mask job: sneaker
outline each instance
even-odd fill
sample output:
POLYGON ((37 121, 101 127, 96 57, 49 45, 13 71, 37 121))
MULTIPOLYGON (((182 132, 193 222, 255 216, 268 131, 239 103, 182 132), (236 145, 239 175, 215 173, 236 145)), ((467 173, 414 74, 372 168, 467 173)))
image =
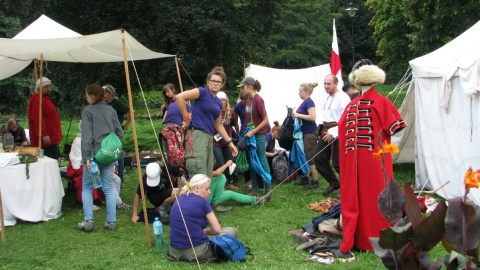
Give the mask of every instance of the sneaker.
POLYGON ((239 188, 230 183, 225 186, 225 190, 238 191, 239 189, 239 188))
POLYGON ((122 202, 122 203, 117 204, 116 207, 119 210, 128 210, 132 209, 132 206, 122 202))
POLYGON ((160 220, 163 222, 161 223, 165 223, 169 222, 169 214, 168 214, 166 209, 162 206, 158 206, 160 207, 156 207, 155 209, 158 213, 160 217, 160 220))
POLYGON ((301 181, 295 182, 294 181, 294 185, 308 185, 309 183, 309 178, 307 177, 302 176, 300 180, 301 181))
POLYGON ((116 228, 116 223, 114 222, 107 222, 104 224, 104 228, 108 230, 115 230, 116 228))
POLYGON ((222 213, 228 212, 232 211, 232 207, 228 207, 220 205, 215 205, 213 208, 215 212, 222 213))
POLYGON ((258 204, 263 205, 270 200, 269 199, 266 195, 264 196, 256 196, 256 200, 255 204, 258 204))
POLYGON ((340 183, 338 182, 334 184, 330 184, 327 188, 322 194, 325 196, 331 193, 336 190, 340 189, 340 183))
POLYGON ((252 183, 253 182, 249 181, 245 183, 245 187, 248 189, 251 189, 252 187, 252 183))
POLYGON ((306 189, 314 189, 319 188, 319 182, 317 181, 312 181, 312 182, 304 187, 306 189))
POLYGON ((94 228, 94 224, 93 220, 89 220, 91 221, 84 221, 80 223, 77 224, 77 229, 82 230, 89 232, 93 230, 94 228))
POLYGON ((258 190, 254 189, 250 189, 247 195, 252 196, 256 196, 260 195, 260 192, 258 190))

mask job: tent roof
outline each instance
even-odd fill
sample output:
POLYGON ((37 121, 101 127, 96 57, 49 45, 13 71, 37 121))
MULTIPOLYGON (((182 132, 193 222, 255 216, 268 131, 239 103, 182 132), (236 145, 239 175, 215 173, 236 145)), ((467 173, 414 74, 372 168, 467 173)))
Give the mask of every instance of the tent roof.
POLYGON ((443 77, 447 74, 454 74, 458 68, 470 67, 474 63, 480 60, 480 50, 479 46, 480 42, 480 21, 479 21, 465 32, 442 47, 428 54, 412 60, 409 62, 415 77, 443 77))
POLYGON ((0 80, 16 74, 24 68, 34 59, 40 59, 43 54, 43 61, 52 61, 82 63, 119 62, 124 61, 122 39, 122 32, 124 32, 126 41, 128 60, 142 60, 167 57, 173 57, 173 55, 158 53, 150 50, 144 46, 124 30, 115 30, 102 33, 83 36, 55 22, 44 15, 38 19, 12 39, 0 38, 0 80))

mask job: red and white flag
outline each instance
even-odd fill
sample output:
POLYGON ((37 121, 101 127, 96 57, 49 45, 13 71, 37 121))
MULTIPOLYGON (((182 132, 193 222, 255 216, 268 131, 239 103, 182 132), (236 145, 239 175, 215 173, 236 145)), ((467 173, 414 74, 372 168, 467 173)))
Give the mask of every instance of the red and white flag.
POLYGON ((335 19, 333 21, 333 35, 332 48, 330 64, 331 69, 331 73, 337 77, 339 81, 339 87, 343 86, 343 80, 341 68, 341 62, 340 58, 336 32, 335 19))

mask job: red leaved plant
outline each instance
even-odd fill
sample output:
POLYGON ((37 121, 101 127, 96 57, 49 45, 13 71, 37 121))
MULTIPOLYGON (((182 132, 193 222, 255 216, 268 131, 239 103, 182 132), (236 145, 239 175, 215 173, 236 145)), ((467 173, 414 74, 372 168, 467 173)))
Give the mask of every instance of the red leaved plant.
POLYGON ((389 269, 440 269, 444 263, 448 269, 474 269, 479 260, 480 223, 479 207, 465 200, 470 188, 478 187, 480 176, 479 170, 472 173, 470 168, 465 177, 465 185, 466 189, 464 198, 455 198, 448 200, 448 208, 444 200, 440 201, 432 213, 427 216, 423 215, 418 201, 411 186, 404 180, 403 187, 403 192, 394 180, 388 181, 384 165, 384 155, 392 153, 398 153, 398 147, 385 143, 380 146, 378 152, 372 156, 381 161, 385 177, 385 187, 378 199, 378 206, 382 214, 388 221, 389 227, 381 232, 379 238, 370 238, 375 254, 380 257, 384 265, 389 269), (433 262, 430 259, 428 252, 434 248, 440 241, 448 253, 444 259, 433 262))

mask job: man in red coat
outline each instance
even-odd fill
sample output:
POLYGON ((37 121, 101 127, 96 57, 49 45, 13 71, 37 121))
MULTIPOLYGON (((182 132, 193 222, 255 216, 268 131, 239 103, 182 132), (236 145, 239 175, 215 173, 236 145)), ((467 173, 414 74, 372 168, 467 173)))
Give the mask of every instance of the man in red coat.
MULTIPOLYGON (((349 103, 338 123, 339 133, 341 201, 341 207, 343 227, 343 239, 339 250, 344 254, 334 254, 339 258, 353 256, 349 251, 354 247, 360 250, 374 251, 369 239, 369 237, 379 237, 381 230, 388 227, 387 221, 380 212, 377 203, 380 192, 385 188, 385 180, 381 162, 373 158, 372 154, 378 150, 379 143, 390 142, 391 137, 406 126, 396 108, 389 99, 377 93, 373 86, 385 82, 385 72, 375 65, 369 59, 363 59, 356 63, 349 77, 351 83, 361 90, 360 94, 349 103)), ((393 169, 391 155, 387 155, 384 162, 384 167, 388 180, 392 179, 393 169)))
POLYGON ((51 92, 51 82, 48 78, 44 77, 37 80, 36 85, 35 93, 32 95, 28 104, 28 121, 31 146, 34 147, 39 147, 39 137, 41 137, 41 148, 44 149, 44 155, 54 159, 60 159, 60 152, 58 144, 62 139, 61 125, 59 116, 55 106, 49 97, 51 92), (39 114, 40 102, 40 89, 42 89, 42 111, 41 118, 39 114))

